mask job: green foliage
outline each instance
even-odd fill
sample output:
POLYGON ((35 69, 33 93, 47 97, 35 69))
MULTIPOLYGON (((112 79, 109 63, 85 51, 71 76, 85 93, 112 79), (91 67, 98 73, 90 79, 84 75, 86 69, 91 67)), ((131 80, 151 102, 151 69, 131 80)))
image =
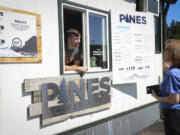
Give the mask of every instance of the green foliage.
POLYGON ((180 40, 180 21, 178 21, 172 20, 172 21, 169 27, 167 26, 166 25, 167 29, 167 38, 170 39, 176 39, 180 40))

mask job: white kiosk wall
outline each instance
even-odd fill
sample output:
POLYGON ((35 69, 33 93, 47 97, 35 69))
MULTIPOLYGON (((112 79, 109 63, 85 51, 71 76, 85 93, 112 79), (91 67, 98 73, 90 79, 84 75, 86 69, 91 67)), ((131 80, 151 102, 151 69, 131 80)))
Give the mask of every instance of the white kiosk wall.
MULTIPOLYGON (((19 9, 40 14, 41 15, 42 35, 42 63, 31 63, 27 64, 23 63, 16 63, 0 64, 0 134, 3 135, 48 135, 63 132, 86 124, 94 122, 98 120, 106 118, 110 116, 118 114, 123 112, 155 101, 150 95, 147 95, 145 90, 146 86, 151 84, 158 83, 158 77, 162 78, 162 55, 153 53, 152 57, 153 57, 152 65, 154 65, 154 70, 152 70, 151 76, 147 79, 138 80, 136 83, 117 85, 112 88, 113 94, 111 100, 111 106, 109 109, 94 113, 70 119, 42 128, 40 126, 40 117, 29 119, 27 111, 28 106, 32 103, 31 98, 31 94, 25 94, 23 91, 23 83, 24 79, 59 76, 60 75, 59 50, 59 42, 58 9, 57 0, 1 0, 0 1, 0 5, 11 8, 19 9), (121 91, 121 88, 124 92, 125 90, 132 91, 137 91, 135 97, 127 94, 121 91)), ((119 7, 124 11, 128 11, 132 13, 135 11, 135 3, 131 1, 125 0, 94 0, 96 1, 88 0, 73 0, 71 1, 88 6, 108 11, 111 9, 115 9, 116 14, 119 14, 119 7)), ((151 20, 152 25, 155 21, 151 18, 151 20)), ((154 43, 151 45, 154 46, 154 43)))

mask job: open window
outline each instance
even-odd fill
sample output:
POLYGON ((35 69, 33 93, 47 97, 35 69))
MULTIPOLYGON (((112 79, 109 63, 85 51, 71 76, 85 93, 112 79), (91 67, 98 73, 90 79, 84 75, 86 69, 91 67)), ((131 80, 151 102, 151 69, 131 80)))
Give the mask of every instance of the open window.
POLYGON ((72 73, 77 73, 74 71, 65 71, 65 55, 66 51, 65 49, 67 46, 67 39, 66 32, 70 29, 75 29, 79 31, 81 35, 81 41, 79 45, 79 52, 81 52, 81 56, 80 59, 81 63, 80 66, 87 66, 88 68, 88 72, 94 72, 109 71, 110 68, 109 63, 109 52, 110 54, 109 45, 109 37, 110 39, 109 32, 109 12, 105 11, 96 10, 96 9, 70 3, 60 3, 59 6, 59 14, 60 27, 63 29, 60 29, 60 38, 63 42, 60 43, 61 61, 60 60, 61 68, 61 74, 72 73))
MULTIPOLYGON (((63 29, 64 36, 63 41, 64 39, 64 45, 63 43, 64 52, 62 53, 66 53, 67 47, 68 47, 67 38, 67 31, 71 29, 75 29, 75 30, 79 31, 80 35, 81 33, 81 37, 80 39, 81 41, 78 48, 78 53, 80 53, 78 57, 80 64, 79 66, 83 66, 84 65, 83 60, 84 56, 83 58, 83 50, 84 42, 83 44, 84 39, 82 38, 84 38, 83 29, 83 12, 82 10, 74 9, 70 8, 72 7, 67 6, 63 6, 63 21, 64 31, 63 29)), ((64 59, 64 65, 66 62, 64 57, 64 59)))

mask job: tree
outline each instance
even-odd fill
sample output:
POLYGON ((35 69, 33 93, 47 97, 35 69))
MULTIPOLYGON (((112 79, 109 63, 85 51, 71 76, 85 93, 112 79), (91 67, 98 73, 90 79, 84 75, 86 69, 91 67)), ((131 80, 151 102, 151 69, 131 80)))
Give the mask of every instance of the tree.
POLYGON ((170 39, 176 39, 180 40, 180 21, 178 21, 172 20, 172 21, 169 27, 167 25, 166 29, 167 27, 167 38, 170 39))

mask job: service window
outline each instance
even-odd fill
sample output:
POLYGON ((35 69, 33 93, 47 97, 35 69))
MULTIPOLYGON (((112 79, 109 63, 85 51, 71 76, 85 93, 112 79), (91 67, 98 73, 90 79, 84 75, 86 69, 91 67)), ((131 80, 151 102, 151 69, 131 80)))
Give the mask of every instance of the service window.
POLYGON ((96 72, 109 71, 110 68, 109 63, 109 52, 110 54, 109 45, 109 37, 110 39, 109 32, 109 12, 105 11, 98 10, 84 6, 80 5, 66 3, 62 3, 60 4, 59 5, 59 12, 60 16, 59 20, 60 22, 59 24, 62 29, 60 29, 60 41, 62 38, 63 42, 60 43, 61 60, 60 62, 61 66, 63 64, 61 71, 62 74, 73 73, 77 73, 74 71, 65 71, 65 63, 66 65, 65 56, 67 44, 67 36, 66 34, 69 29, 74 29, 78 30, 81 35, 80 38, 80 43, 78 48, 78 52, 82 54, 78 58, 80 62, 80 66, 87 66, 88 68, 88 72, 96 72))

